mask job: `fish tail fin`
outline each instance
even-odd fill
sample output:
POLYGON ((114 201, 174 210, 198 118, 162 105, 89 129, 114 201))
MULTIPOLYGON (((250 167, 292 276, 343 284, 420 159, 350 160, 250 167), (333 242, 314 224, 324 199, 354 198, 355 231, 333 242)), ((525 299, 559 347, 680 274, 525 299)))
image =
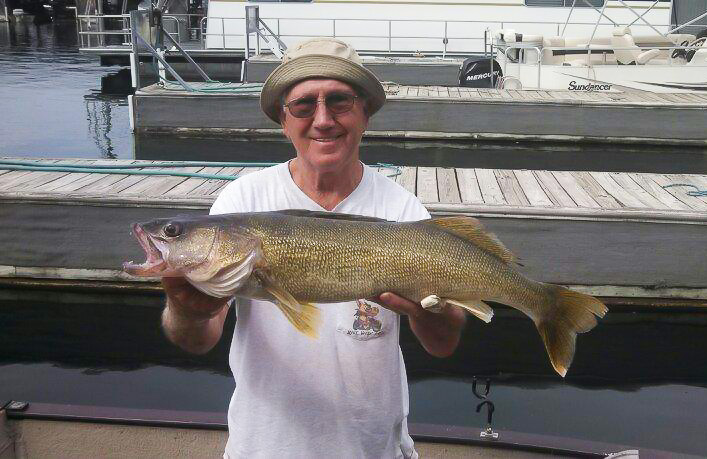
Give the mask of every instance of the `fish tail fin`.
POLYGON ((295 309, 288 304, 281 301, 276 301, 276 305, 281 311, 292 325, 299 331, 309 337, 314 339, 318 338, 318 333, 321 320, 321 314, 318 307, 310 303, 299 303, 300 307, 295 309))
POLYGON ((537 319, 536 325, 544 343, 553 367, 561 377, 565 376, 574 356, 575 351, 576 335, 590 330, 597 325, 596 317, 603 317, 608 310, 604 304, 592 296, 573 291, 564 287, 547 284, 548 292, 554 302, 545 315, 537 319))

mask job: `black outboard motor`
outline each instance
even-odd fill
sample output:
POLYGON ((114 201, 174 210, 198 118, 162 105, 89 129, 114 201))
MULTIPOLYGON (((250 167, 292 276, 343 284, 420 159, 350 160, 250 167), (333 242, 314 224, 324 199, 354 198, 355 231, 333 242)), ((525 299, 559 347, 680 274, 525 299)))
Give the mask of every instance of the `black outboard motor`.
POLYGON ((464 60, 460 68, 459 75, 459 87, 486 88, 495 88, 498 80, 502 77, 502 72, 500 64, 496 60, 485 57, 471 57, 464 60))

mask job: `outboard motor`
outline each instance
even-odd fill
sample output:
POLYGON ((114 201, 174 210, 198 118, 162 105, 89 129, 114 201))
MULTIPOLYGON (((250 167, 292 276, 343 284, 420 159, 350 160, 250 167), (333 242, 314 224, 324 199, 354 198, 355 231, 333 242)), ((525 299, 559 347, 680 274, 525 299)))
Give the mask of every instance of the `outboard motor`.
POLYGON ((486 57, 472 57, 464 60, 460 67, 459 76, 459 87, 486 88, 495 88, 499 79, 503 76, 500 64, 494 59, 486 57))

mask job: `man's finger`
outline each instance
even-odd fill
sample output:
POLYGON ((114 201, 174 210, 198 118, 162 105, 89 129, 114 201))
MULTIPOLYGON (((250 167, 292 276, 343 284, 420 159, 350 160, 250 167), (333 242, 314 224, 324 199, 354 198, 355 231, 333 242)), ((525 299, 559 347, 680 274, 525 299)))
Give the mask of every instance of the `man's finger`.
POLYGON ((385 292, 379 296, 382 306, 399 313, 413 316, 419 314, 420 310, 422 309, 420 305, 391 292, 385 292))

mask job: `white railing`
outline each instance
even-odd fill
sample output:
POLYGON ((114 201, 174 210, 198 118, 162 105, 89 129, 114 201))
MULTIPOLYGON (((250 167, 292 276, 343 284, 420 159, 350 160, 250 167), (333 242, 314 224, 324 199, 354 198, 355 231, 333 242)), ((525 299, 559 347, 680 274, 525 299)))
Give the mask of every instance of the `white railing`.
MULTIPOLYGON (((465 54, 484 51, 484 32, 488 29, 516 28, 525 33, 548 35, 560 35, 565 22, 452 20, 375 19, 361 18, 315 18, 311 19, 275 18, 261 18, 281 40, 288 44, 304 39, 323 36, 339 38, 350 42, 361 54, 411 54, 420 53, 438 55, 446 55, 465 54), (367 30, 367 34, 361 34, 360 30, 367 30), (429 33, 420 33, 421 29, 429 33)), ((245 28, 243 17, 212 17, 202 19, 202 45, 211 49, 243 49, 245 28)), ((568 24, 573 27, 585 28, 590 31, 596 26, 596 22, 577 22, 568 24)), ((614 24, 599 24, 602 29, 614 28, 614 24)), ((634 28, 648 27, 643 24, 634 24, 634 28)), ((257 37, 259 47, 264 45, 257 37)), ((669 25, 660 25, 666 29, 669 25)))

